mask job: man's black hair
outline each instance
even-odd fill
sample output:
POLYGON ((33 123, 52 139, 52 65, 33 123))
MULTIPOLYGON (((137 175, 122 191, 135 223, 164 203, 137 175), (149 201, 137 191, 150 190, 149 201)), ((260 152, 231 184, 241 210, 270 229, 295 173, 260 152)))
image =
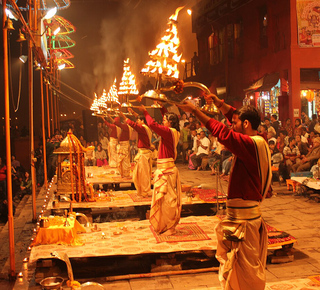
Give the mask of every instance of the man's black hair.
POLYGON ((165 115, 167 119, 171 124, 171 127, 175 129, 180 132, 179 119, 177 115, 178 114, 176 114, 172 112, 168 112, 166 113, 165 114, 165 115))
POLYGON ((260 112, 254 107, 252 106, 243 106, 238 110, 239 114, 239 118, 243 123, 246 119, 247 120, 249 121, 251 125, 253 130, 257 130, 261 122, 260 112))

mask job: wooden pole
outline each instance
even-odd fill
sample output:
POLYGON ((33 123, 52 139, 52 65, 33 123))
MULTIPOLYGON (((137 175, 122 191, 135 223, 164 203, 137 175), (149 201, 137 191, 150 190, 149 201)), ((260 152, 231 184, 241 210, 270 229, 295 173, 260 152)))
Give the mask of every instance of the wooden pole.
POLYGON ((40 76, 41 102, 41 107, 42 125, 42 135, 43 153, 43 159, 44 177, 44 185, 46 189, 48 188, 47 177, 47 163, 46 148, 46 144, 45 125, 45 120, 44 103, 43 84, 43 72, 41 68, 40 72, 40 76))
POLYGON ((46 101, 47 107, 46 105, 47 113, 47 124, 48 138, 51 138, 51 134, 50 121, 50 114, 49 97, 49 89, 48 80, 47 78, 46 85, 46 101))
MULTIPOLYGON (((29 135, 30 139, 31 167, 32 189, 32 209, 33 217, 32 221, 35 222, 37 221, 36 212, 36 176, 34 160, 34 121, 33 119, 34 115, 33 106, 34 108, 33 97, 33 53, 32 49, 33 45, 31 38, 28 41, 28 75, 29 77, 28 82, 29 104, 29 135)), ((30 0, 28 1, 29 9, 29 24, 31 32, 33 28, 32 22, 33 18, 33 9, 31 9, 32 1, 30 0)))
POLYGON ((8 212, 8 223, 9 243, 10 263, 10 267, 9 278, 13 280, 16 276, 15 262, 14 241, 14 234, 13 211, 12 192, 11 157, 11 150, 10 127, 10 120, 9 97, 9 83, 8 60, 8 47, 7 30, 5 27, 5 23, 7 19, 6 14, 6 0, 3 0, 2 3, 3 28, 3 58, 4 80, 4 88, 5 110, 5 126, 6 146, 6 150, 7 182, 7 190, 8 212))

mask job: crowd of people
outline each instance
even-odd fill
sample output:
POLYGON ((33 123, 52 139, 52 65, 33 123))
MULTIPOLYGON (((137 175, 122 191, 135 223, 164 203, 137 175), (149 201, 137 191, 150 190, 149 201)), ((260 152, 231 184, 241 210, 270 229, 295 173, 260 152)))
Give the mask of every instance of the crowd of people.
POLYGON ((11 170, 7 170, 6 162, 0 156, 0 222, 7 222, 8 211, 7 184, 7 175, 11 173, 12 185, 13 212, 14 213, 17 206, 21 200, 25 195, 31 194, 32 188, 32 183, 30 174, 20 163, 13 154, 11 162, 12 166, 11 170))
POLYGON ((279 172, 281 180, 289 179, 291 175, 297 172, 311 171, 318 177, 320 153, 320 118, 315 113, 310 120, 307 115, 303 112, 301 118, 294 119, 294 125, 289 117, 282 125, 277 119, 277 115, 272 115, 271 118, 265 118, 259 128, 259 132, 267 138, 272 157, 272 164, 279 172))

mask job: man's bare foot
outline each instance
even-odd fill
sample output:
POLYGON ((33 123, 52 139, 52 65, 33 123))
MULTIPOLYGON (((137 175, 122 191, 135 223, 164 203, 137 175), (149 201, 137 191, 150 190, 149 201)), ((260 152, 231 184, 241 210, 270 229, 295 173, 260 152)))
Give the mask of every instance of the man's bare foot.
POLYGON ((174 229, 170 229, 168 230, 161 234, 161 235, 166 236, 174 235, 176 232, 176 230, 174 229))

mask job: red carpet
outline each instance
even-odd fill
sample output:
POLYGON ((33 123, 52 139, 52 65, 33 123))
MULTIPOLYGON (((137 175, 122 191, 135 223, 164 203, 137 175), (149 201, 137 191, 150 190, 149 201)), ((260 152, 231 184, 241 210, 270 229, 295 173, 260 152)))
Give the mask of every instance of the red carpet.
POLYGON ((193 241, 210 240, 210 239, 207 235, 197 224, 198 223, 182 223, 178 225, 177 225, 175 234, 170 236, 165 236, 157 234, 154 230, 152 226, 150 226, 150 228, 155 238, 158 243, 165 242, 186 242, 193 241))
POLYGON ((142 197, 137 195, 137 193, 128 193, 128 194, 134 202, 149 201, 151 202, 152 200, 152 196, 142 197))
MULTIPOLYGON (((215 202, 217 201, 217 197, 216 190, 214 189, 205 189, 193 188, 191 190, 194 195, 199 195, 199 198, 205 202, 215 202)), ((222 194, 224 193, 218 192, 219 202, 226 202, 226 195, 222 194)))

